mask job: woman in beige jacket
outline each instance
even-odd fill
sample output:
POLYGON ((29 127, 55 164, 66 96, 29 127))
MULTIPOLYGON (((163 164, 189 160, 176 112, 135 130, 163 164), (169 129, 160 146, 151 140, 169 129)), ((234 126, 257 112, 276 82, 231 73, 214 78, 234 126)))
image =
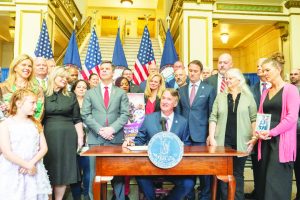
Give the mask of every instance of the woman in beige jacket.
MULTIPOLYGON (((209 119, 209 135, 207 139, 207 145, 214 146, 225 146, 230 147, 239 151, 251 152, 256 141, 256 137, 252 138, 255 129, 255 125, 257 110, 256 104, 253 96, 245 81, 244 77, 240 70, 236 68, 231 68, 226 72, 225 77, 227 88, 223 93, 219 93, 215 100, 212 112, 209 119)), ((236 180, 236 185, 235 200, 244 199, 244 168, 247 156, 243 157, 234 157, 233 164, 233 173, 236 180)), ((227 184, 220 181, 220 192, 221 199, 227 199, 227 184)))

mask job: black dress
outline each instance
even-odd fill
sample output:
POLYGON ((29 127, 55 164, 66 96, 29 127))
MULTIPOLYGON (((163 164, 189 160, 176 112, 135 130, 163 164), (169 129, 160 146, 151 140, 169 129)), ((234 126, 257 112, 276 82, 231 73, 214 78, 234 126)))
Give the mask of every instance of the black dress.
POLYGON ((44 126, 45 137, 47 142, 48 147, 48 151, 44 158, 44 163, 49 175, 51 185, 66 185, 80 181, 80 176, 78 168, 76 154, 77 156, 77 133, 75 128, 75 124, 81 122, 80 110, 77 99, 73 93, 70 93, 69 96, 65 96, 60 92, 54 94, 51 96, 45 97, 45 114, 43 122, 44 126))
MULTIPOLYGON (((268 140, 263 140, 261 144, 261 159, 258 163, 258 178, 256 190, 257 190, 257 200, 282 200, 291 199, 292 183, 292 174, 293 165, 291 162, 285 163, 279 163, 279 148, 280 136, 275 136, 268 140)), ((282 101, 283 87, 270 99, 268 93, 263 103, 263 109, 264 113, 271 114, 271 118, 270 129, 274 128, 279 124, 281 119, 282 105, 282 101)))

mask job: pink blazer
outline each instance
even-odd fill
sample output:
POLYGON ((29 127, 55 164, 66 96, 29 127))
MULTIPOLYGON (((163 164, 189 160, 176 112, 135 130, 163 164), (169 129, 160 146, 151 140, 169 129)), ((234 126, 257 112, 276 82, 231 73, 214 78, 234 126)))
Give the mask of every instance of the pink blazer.
MULTIPOLYGON (((279 135, 280 139, 279 146, 279 162, 283 163, 293 161, 295 161, 296 157, 296 133, 298 116, 300 100, 299 97, 299 92, 296 86, 290 84, 286 84, 283 89, 282 102, 282 110, 280 123, 277 126, 270 130, 270 136, 274 137, 279 135)), ((261 96, 260 103, 258 113, 263 113, 263 103, 269 91, 270 90, 265 90, 261 96)), ((258 140, 258 160, 262 159, 261 158, 261 140, 258 140)))

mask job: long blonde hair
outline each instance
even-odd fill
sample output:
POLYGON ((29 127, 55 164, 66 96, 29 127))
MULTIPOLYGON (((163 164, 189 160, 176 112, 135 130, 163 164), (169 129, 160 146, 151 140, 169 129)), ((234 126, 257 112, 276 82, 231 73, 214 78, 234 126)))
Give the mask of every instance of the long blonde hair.
MULTIPOLYGON (((12 116, 16 115, 18 109, 16 103, 18 101, 24 101, 25 97, 31 96, 37 98, 37 96, 32 90, 28 89, 19 89, 14 92, 11 98, 10 105, 9 115, 12 116)), ((27 117, 35 124, 37 128, 39 133, 41 133, 43 130, 43 128, 40 122, 31 115, 27 117)))
MULTIPOLYGON (((69 74, 65 68, 58 66, 60 67, 55 67, 49 75, 48 80, 48 86, 46 92, 46 96, 50 96, 53 95, 54 91, 55 83, 55 79, 59 76, 64 77, 68 77, 69 74)), ((62 94, 65 96, 69 96, 69 93, 67 89, 67 84, 62 90, 62 94)))
POLYGON ((6 81, 8 84, 10 88, 14 85, 16 80, 16 76, 15 67, 23 61, 26 60, 30 60, 30 61, 32 65, 32 71, 29 77, 28 78, 28 83, 26 88, 34 88, 35 85, 33 79, 34 81, 33 60, 29 55, 25 54, 21 54, 13 60, 10 64, 9 70, 9 74, 8 77, 6 81))
POLYGON ((151 96, 152 92, 151 88, 150 90, 150 85, 149 85, 151 80, 155 77, 159 77, 160 79, 160 87, 159 85, 157 95, 159 99, 161 98, 162 94, 165 89, 165 83, 164 78, 161 74, 157 73, 154 73, 150 74, 147 80, 145 91, 145 95, 148 99, 151 96))

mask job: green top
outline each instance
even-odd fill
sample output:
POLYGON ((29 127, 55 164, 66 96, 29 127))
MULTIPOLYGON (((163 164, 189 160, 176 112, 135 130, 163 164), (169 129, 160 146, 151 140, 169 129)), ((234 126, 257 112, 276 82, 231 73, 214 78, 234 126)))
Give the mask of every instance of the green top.
MULTIPOLYGON (((44 111, 44 96, 42 88, 35 84, 33 88, 29 88, 38 96, 37 105, 37 107, 35 112, 33 116, 34 116, 34 118, 40 121, 41 121, 44 111)), ((13 85, 10 87, 7 82, 3 82, 5 83, 0 83, 0 99, 9 105, 10 103, 11 98, 13 94, 17 89, 18 88, 14 85, 13 85)))
MULTIPOLYGON (((240 98, 237 110, 237 150, 245 152, 247 151, 247 142, 251 139, 252 135, 252 122, 255 122, 256 120, 257 109, 254 97, 242 92, 240 98)), ((215 138, 218 146, 224 146, 227 120, 228 112, 227 93, 219 93, 216 98, 214 102, 212 111, 209 120, 211 122, 216 122, 215 138)))

